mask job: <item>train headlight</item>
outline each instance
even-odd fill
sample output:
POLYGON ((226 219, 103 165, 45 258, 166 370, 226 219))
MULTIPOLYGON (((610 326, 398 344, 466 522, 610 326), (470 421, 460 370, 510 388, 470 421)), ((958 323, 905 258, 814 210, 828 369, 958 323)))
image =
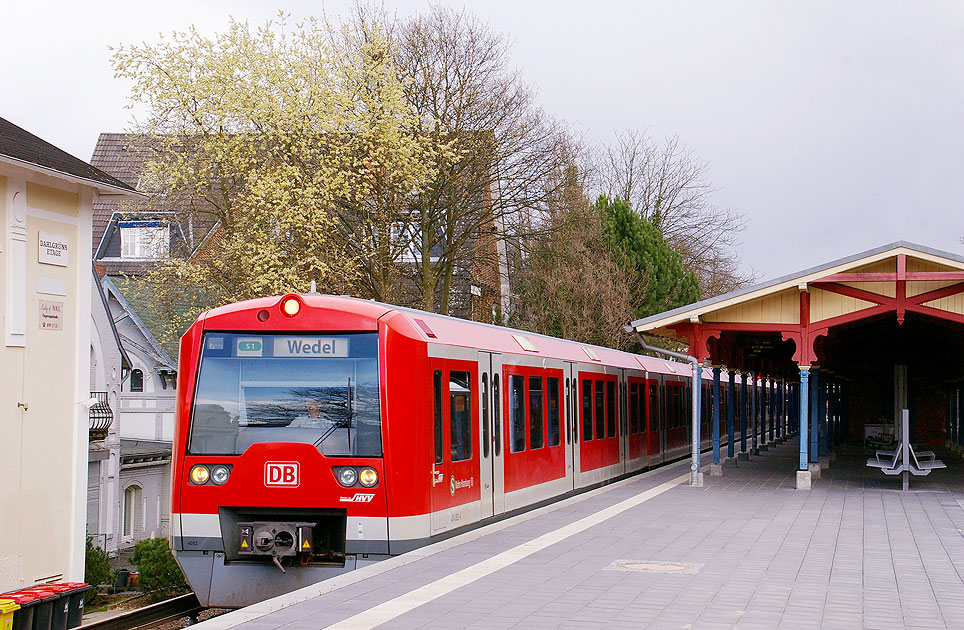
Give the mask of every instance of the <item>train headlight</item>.
POLYGON ((358 473, 354 468, 346 467, 338 471, 337 477, 340 484, 346 487, 354 486, 358 478, 358 473))
POLYGON ((228 479, 230 472, 227 466, 217 465, 211 469, 211 473, 210 477, 212 482, 216 485, 223 485, 228 479))
POLYGON ((378 479, 377 471, 370 467, 366 467, 361 470, 359 474, 359 481, 362 486, 367 487, 372 487, 377 483, 378 479))
POLYGON ((282 311, 286 316, 291 317, 297 315, 300 310, 301 305, 298 299, 292 298, 287 298, 282 304, 282 311))
POLYGON ((193 484, 200 485, 206 484, 210 477, 210 471, 205 465, 195 465, 190 472, 190 479, 193 484))

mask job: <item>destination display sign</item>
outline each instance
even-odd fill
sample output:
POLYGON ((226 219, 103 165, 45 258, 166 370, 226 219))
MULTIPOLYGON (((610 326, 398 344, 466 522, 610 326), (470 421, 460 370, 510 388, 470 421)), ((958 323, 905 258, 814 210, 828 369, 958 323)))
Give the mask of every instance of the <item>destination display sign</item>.
POLYGON ((278 357, 349 357, 349 339, 332 337, 299 337, 274 337, 273 356, 278 357))

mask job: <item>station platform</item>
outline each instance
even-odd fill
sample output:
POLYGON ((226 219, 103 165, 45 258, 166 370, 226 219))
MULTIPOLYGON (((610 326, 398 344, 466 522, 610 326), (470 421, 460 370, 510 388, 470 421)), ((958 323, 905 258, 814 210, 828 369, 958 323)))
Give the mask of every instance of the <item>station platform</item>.
POLYGON ((912 480, 910 492, 900 492, 900 480, 866 467, 862 451, 841 452, 807 492, 794 489, 798 446, 795 438, 713 478, 706 474, 704 487, 688 486, 688 460, 661 468, 199 624, 202 630, 279 630, 391 628, 803 628, 964 628, 964 469, 959 455, 940 453, 949 467, 912 480))

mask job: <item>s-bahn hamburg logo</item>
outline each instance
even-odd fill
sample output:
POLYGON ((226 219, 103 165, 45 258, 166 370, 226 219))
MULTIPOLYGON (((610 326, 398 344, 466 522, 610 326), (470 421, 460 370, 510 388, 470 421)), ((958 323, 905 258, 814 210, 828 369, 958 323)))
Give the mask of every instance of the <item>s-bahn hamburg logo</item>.
POLYGON ((298 487, 300 483, 300 464, 297 462, 266 462, 265 467, 265 486, 298 487))

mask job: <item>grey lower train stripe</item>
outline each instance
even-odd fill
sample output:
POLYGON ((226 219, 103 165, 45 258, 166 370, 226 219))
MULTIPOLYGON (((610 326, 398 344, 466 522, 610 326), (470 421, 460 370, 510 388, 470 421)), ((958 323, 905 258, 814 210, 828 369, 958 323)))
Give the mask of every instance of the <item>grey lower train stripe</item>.
POLYGON ((584 531, 669 490, 685 481, 689 475, 683 475, 579 520, 449 575, 327 627, 331 630, 367 630, 388 622, 424 604, 493 573, 567 538, 584 531))

